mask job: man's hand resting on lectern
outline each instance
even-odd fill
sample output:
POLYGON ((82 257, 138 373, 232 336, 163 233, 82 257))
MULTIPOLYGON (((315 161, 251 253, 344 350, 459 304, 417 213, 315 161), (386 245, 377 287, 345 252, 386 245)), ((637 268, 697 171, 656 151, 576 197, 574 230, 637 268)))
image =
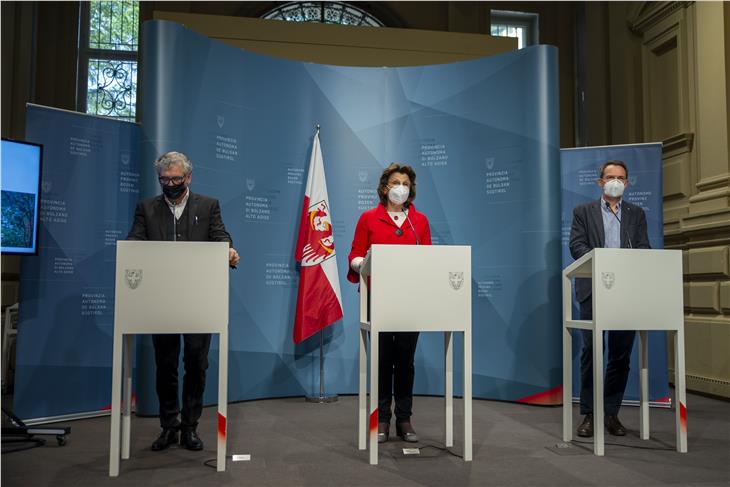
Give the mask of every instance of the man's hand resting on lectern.
POLYGON ((236 268, 236 267, 240 260, 240 256, 234 248, 229 248, 229 264, 232 268, 236 268))

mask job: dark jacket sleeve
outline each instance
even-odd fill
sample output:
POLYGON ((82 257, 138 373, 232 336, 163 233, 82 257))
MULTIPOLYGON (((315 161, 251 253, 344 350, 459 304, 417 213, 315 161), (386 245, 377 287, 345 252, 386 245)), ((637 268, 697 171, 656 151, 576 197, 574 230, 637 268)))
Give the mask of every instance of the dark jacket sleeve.
POLYGON ((216 198, 211 205, 210 215, 209 236, 209 241, 227 241, 232 247, 232 239, 230 235, 226 230, 222 218, 219 202, 216 198))
POLYGON ((147 223, 145 213, 141 200, 136 206, 133 223, 132 227, 128 233, 127 240, 148 240, 147 223))
POLYGON ((592 250, 588 240, 587 216, 586 207, 584 206, 578 206, 573 211, 573 217, 571 227, 570 240, 569 245, 571 256, 576 260, 592 250))
POLYGON ((645 212, 640 207, 638 208, 639 220, 634 231, 635 239, 635 248, 644 249, 651 249, 650 243, 648 237, 647 224, 645 212))

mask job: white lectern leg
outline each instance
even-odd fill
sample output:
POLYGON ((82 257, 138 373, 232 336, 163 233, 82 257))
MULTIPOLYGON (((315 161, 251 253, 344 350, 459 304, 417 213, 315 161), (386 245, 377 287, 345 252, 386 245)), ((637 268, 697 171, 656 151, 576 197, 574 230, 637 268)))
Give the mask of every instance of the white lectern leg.
POLYGON ((563 441, 566 442, 572 441, 572 340, 571 329, 566 326, 563 326, 563 399, 563 441))
POLYGON ((594 315, 593 338, 593 383, 594 405, 593 409, 594 425, 594 454, 600 456, 604 456, 604 409, 603 358, 603 332, 595 326, 595 317, 594 315))
POLYGON ((445 447, 453 447, 453 332, 444 332, 444 361, 445 383, 445 393, 444 397, 445 407, 445 447))
POLYGON ((687 419, 685 377, 685 362, 684 337, 683 328, 681 327, 674 333, 675 355, 675 398, 676 420, 676 448, 678 452, 685 453, 688 451, 687 440, 687 419))
POLYGON ((369 418, 370 440, 370 465, 377 465, 378 461, 378 379, 379 333, 371 331, 370 350, 370 414, 369 418))
POLYGON ((124 348, 123 346, 122 393, 121 452, 121 459, 129 459, 130 455, 131 416, 131 401, 132 379, 132 352, 134 341, 134 335, 123 335, 124 348))
POLYGON ((361 451, 366 449, 366 422, 368 414, 367 409, 367 390, 366 386, 367 380, 367 352, 366 348, 368 332, 364 329, 360 329, 359 350, 359 383, 358 406, 358 447, 361 451))
POLYGON ((472 448, 473 444, 472 435, 472 346, 471 325, 464 333, 464 425, 464 461, 472 461, 472 448))
POLYGON ((120 450, 120 412, 122 372, 122 350, 123 346, 122 335, 115 330, 120 329, 115 325, 113 345, 112 389, 111 408, 110 456, 109 463, 109 476, 114 477, 119 476, 120 450))
POLYGON ((571 279, 563 275, 562 279, 563 323, 562 344, 563 342, 563 359, 562 363, 563 367, 563 441, 567 442, 572 440, 572 339, 571 330, 567 325, 567 321, 572 318, 572 306, 571 279))
POLYGON ((640 385, 640 438, 646 440, 650 438, 649 418, 649 381, 648 358, 648 333, 645 329, 638 332, 639 338, 639 363, 640 385))
POLYGON ((228 336, 227 331, 223 330, 219 335, 219 372, 218 395, 217 441, 217 472, 225 471, 226 463, 227 429, 227 411, 228 357, 228 336))

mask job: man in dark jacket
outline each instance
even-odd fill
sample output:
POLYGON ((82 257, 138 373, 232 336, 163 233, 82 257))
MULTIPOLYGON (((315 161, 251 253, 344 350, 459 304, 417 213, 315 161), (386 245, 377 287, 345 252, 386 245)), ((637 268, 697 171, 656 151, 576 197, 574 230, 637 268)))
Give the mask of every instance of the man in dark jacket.
MULTIPOLYGON (((219 203, 216 199, 192 193, 188 188, 192 178, 192 164, 185 154, 177 152, 168 152, 159 157, 154 163, 163 194, 158 196, 140 201, 136 207, 133 225, 127 238, 133 240, 190 241, 227 241, 230 245, 232 241, 222 221, 219 203)), ((189 450, 203 450, 203 443, 195 431, 202 412, 202 404, 211 334, 183 334, 184 347, 183 358, 185 368, 181 411, 178 398, 178 367, 181 344, 179 334, 153 334, 156 369, 156 390, 160 405, 160 423, 163 431, 150 447, 154 451, 159 451, 178 441, 178 431, 181 432, 180 443, 189 450)), ((232 245, 229 249, 229 265, 238 265, 239 257, 232 245)))
MULTIPOLYGON (((622 200, 623 191, 628 185, 628 169, 623 161, 611 160, 601 166, 597 183, 602 189, 601 199, 574 208, 570 239, 571 256, 576 260, 595 248, 650 248, 645 212, 639 207, 622 200)), ((611 435, 622 436, 627 432, 617 417, 627 383, 635 331, 609 331, 607 340, 608 352, 604 392, 606 428, 611 435)), ((577 435, 583 437, 593 437, 593 386, 592 331, 582 330, 580 413, 586 417, 577 429, 577 435)), ((575 279, 576 297, 579 303, 581 320, 592 320, 592 288, 590 279, 575 279)))

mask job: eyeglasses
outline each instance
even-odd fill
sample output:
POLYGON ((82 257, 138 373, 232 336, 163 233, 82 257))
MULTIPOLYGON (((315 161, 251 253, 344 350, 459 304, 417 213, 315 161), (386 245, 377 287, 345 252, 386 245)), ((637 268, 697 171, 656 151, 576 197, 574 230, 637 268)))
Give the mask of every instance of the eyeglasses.
POLYGON ((168 185, 171 183, 174 185, 178 185, 184 182, 185 178, 185 176, 168 177, 164 177, 160 176, 158 179, 161 185, 168 185))

